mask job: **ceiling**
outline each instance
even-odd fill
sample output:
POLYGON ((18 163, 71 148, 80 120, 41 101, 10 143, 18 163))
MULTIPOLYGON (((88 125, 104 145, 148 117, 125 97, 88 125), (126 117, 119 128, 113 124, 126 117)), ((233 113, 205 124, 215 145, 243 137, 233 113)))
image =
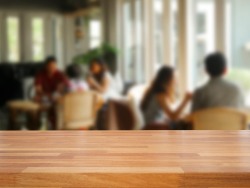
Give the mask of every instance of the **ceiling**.
POLYGON ((51 9, 63 12, 73 12, 82 9, 89 8, 87 7, 99 6, 99 0, 0 0, 0 8, 2 9, 7 8, 16 9, 20 8, 33 9, 38 9, 36 8, 42 9, 46 9, 51 10, 51 9))
POLYGON ((78 10, 83 8, 87 8, 91 6, 99 5, 99 1, 97 0, 56 0, 61 2, 61 6, 63 11, 67 11, 70 12, 78 10))

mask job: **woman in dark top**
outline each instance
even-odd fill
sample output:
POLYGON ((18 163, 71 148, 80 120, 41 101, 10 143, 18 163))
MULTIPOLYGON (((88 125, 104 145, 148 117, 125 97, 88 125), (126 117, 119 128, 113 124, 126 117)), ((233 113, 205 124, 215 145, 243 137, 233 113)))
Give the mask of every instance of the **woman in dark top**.
POLYGON ((171 127, 169 129, 176 129, 175 124, 180 118, 180 116, 184 109, 186 107, 192 96, 191 94, 187 93, 183 101, 177 109, 173 110, 171 107, 171 103, 173 102, 173 98, 175 83, 175 72, 173 68, 165 66, 160 69, 155 79, 146 93, 141 103, 141 107, 146 125, 157 124, 165 124, 171 127))

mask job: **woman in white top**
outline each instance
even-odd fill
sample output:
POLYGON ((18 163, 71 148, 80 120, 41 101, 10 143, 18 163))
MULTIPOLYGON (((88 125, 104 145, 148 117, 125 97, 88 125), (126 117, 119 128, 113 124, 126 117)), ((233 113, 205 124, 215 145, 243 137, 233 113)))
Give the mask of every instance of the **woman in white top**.
POLYGON ((116 85, 115 81, 112 76, 107 70, 106 65, 104 61, 100 59, 93 59, 91 63, 89 69, 90 73, 88 79, 88 83, 91 89, 96 91, 101 94, 104 98, 104 99, 119 98, 119 93, 116 89, 116 85))

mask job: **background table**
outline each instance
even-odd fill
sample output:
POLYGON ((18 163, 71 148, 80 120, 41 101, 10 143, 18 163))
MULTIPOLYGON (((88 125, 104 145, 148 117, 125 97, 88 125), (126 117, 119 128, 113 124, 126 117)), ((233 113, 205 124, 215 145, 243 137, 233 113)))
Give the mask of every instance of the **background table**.
POLYGON ((27 186, 34 187, 125 187, 187 187, 191 188, 200 187, 250 187, 250 132, 246 131, 239 132, 227 131, 181 131, 177 132, 165 131, 98 132, 84 132, 77 131, 73 132, 0 132, 0 187, 23 187, 27 186))

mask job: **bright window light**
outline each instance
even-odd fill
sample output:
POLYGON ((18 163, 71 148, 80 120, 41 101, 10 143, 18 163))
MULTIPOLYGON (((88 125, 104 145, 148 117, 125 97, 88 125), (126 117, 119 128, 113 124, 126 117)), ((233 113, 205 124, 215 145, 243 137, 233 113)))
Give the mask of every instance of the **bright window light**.
POLYGON ((36 61, 40 61, 44 59, 44 54, 45 56, 44 49, 44 22, 42 18, 34 18, 32 21, 32 41, 33 49, 32 47, 33 53, 33 60, 36 61))
POLYGON ((8 54, 8 61, 12 62, 16 62, 20 61, 20 39, 19 30, 20 32, 19 19, 16 17, 8 17, 7 20, 7 36, 8 54))

